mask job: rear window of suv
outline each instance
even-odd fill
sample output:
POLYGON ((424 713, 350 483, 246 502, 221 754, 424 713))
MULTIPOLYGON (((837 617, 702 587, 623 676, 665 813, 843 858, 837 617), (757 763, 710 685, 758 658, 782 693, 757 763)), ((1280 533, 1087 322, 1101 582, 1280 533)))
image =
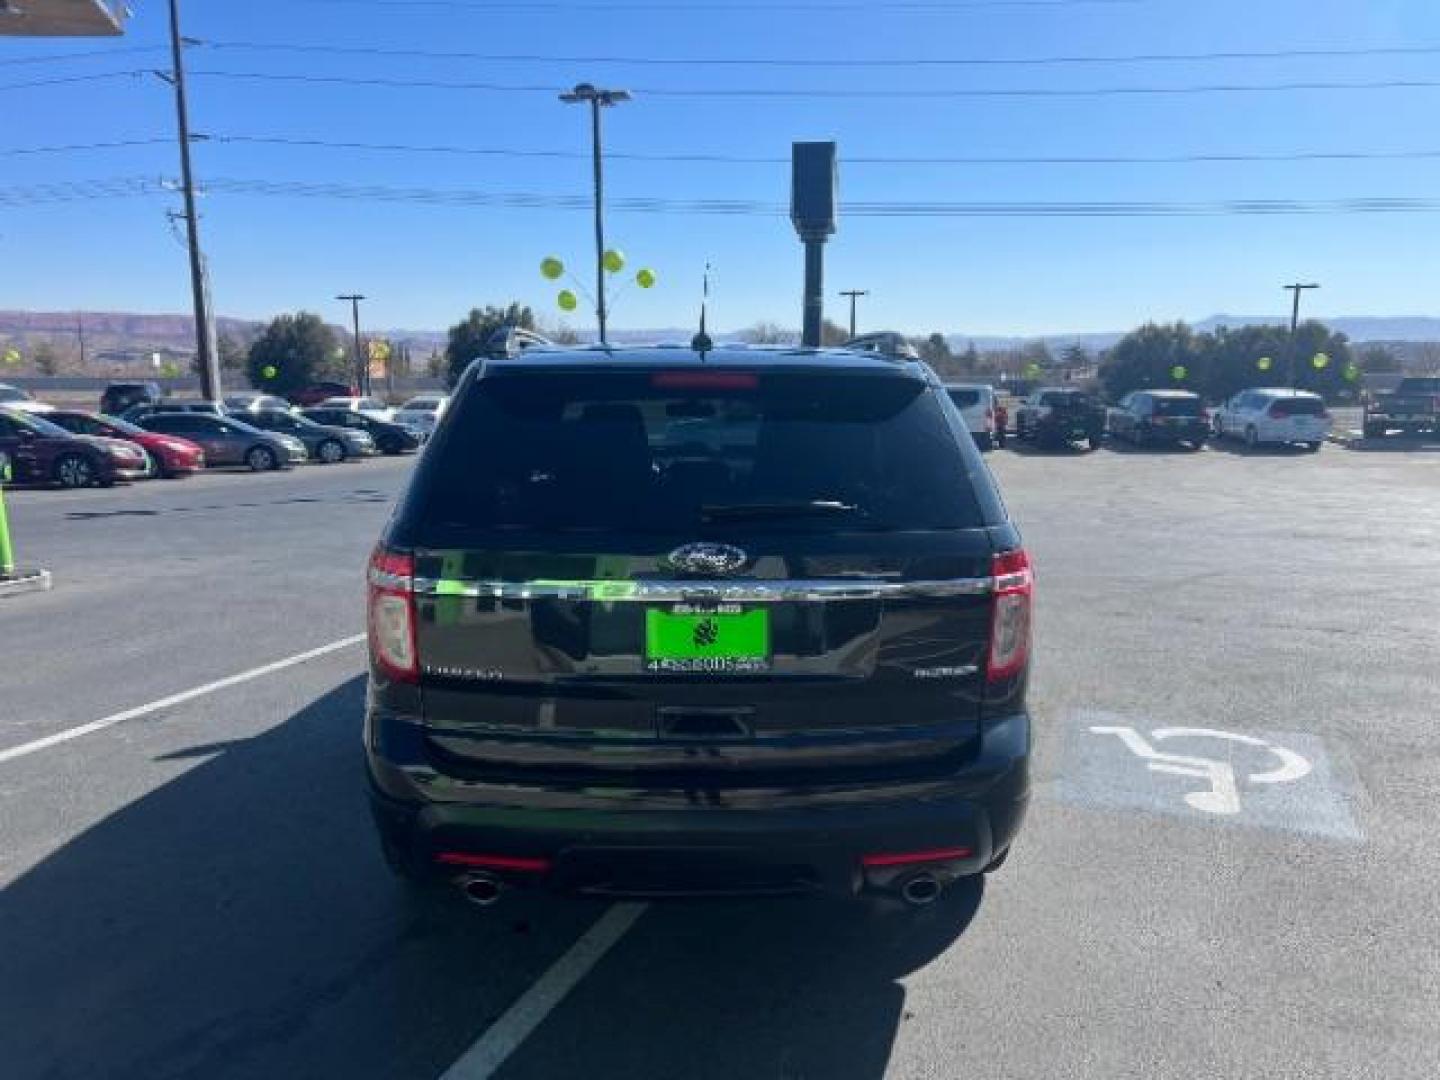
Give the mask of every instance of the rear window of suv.
POLYGON ((454 530, 599 530, 629 532, 688 532, 766 529, 810 531, 962 528, 993 524, 999 512, 993 496, 981 502, 967 459, 937 395, 920 380, 896 377, 685 370, 650 372, 509 372, 482 378, 464 395, 442 442, 428 454, 404 513, 422 547, 431 528, 450 536, 454 530))
POLYGON ((1200 415, 1200 402, 1198 398, 1157 398, 1153 398, 1155 405, 1155 413, 1162 416, 1179 417, 1195 417, 1200 415))
POLYGON ((1277 407, 1293 416, 1319 416, 1324 414, 1326 410, 1323 400, 1317 397, 1292 397, 1290 398, 1277 398, 1271 404, 1272 409, 1277 407))

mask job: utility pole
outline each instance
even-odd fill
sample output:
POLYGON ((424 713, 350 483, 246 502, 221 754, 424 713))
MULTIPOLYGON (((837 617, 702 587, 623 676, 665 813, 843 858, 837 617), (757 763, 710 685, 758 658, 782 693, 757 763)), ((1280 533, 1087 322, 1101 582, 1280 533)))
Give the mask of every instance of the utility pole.
POLYGON ((857 320, 856 315, 858 298, 868 296, 868 291, 862 290, 841 290, 839 295, 850 298, 850 306, 849 334, 852 341, 857 335, 857 320))
POLYGON ((79 350, 79 358, 82 371, 86 368, 86 345, 84 333, 83 317, 83 313, 77 311, 76 316, 76 325, 79 350))
POLYGON ((595 231, 596 247, 596 298, 599 339, 601 344, 606 344, 608 315, 605 292, 603 200, 603 162, 601 109, 632 100, 630 91, 602 89, 588 83, 576 84, 572 91, 560 94, 558 99, 567 104, 588 103, 591 109, 595 231))
POLYGON ((219 400, 222 392, 211 317, 205 264, 201 246, 190 147, 190 136, 183 55, 184 40, 180 33, 179 0, 169 0, 172 70, 169 80, 174 87, 177 113, 177 128, 180 150, 182 187, 186 219, 196 337, 196 364, 201 380, 201 396, 207 400, 219 400))
POLYGON ((356 375, 356 388, 361 395, 369 395, 368 364, 364 356, 360 334, 359 303, 366 298, 363 294, 344 294, 336 296, 337 300, 351 302, 354 337, 354 359, 356 375))
POLYGON ((1292 387, 1297 387, 1297 336, 1301 295, 1305 290, 1314 290, 1320 288, 1319 284, 1305 284, 1297 283, 1283 287, 1287 290, 1293 292, 1293 302, 1288 349, 1288 384, 1292 387))

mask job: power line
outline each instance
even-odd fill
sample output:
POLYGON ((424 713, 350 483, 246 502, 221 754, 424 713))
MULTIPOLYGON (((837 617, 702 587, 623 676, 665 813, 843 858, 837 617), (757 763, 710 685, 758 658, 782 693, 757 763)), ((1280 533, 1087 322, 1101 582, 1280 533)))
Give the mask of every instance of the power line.
MULTIPOLYGON (((844 155, 841 165, 949 166, 954 165, 1018 165, 1029 166, 1146 165, 1323 161, 1416 160, 1440 158, 1440 148, 1390 151, 1294 151, 1237 153, 1207 152, 1166 155, 1049 155, 1027 156, 982 155, 938 156, 844 155)), ((288 137, 220 134, 209 136, 211 142, 310 148, 419 154, 582 160, 590 156, 580 151, 467 146, 448 144, 379 143, 288 137)), ((790 157, 692 153, 664 154, 606 150, 606 160, 627 160, 649 163, 674 163, 768 165, 789 165, 790 157)))
MULTIPOLYGON (((1389 79, 1359 82, 1306 81, 1260 84, 1218 84, 1073 88, 1041 87, 1016 88, 902 89, 870 88, 635 88, 632 92, 655 98, 678 98, 895 99, 1052 98, 1302 91, 1353 91, 1440 88, 1440 80, 1408 79, 1389 79)), ((332 76, 233 71, 193 70, 192 75, 224 79, 407 89, 427 89, 554 94, 558 88, 552 84, 517 84, 437 80, 412 80, 387 77, 332 76)))
POLYGON ((1351 57, 1425 56, 1440 54, 1440 44, 1364 47, 1298 48, 1291 49, 1102 55, 1057 55, 1034 57, 918 57, 895 58, 849 57, 842 58, 589 55, 447 51, 402 48, 216 40, 202 42, 205 47, 222 50, 501 63, 580 64, 693 67, 702 66, 804 68, 894 68, 1098 65, 1292 59, 1331 59, 1351 57))
POLYGON ((0 59, 0 66, 14 66, 38 64, 124 55, 146 54, 164 51, 164 46, 127 46, 121 47, 52 54, 30 55, 0 59))
POLYGON ((0 156, 15 156, 49 154, 103 150, 153 145, 170 145, 173 141, 172 137, 157 137, 153 138, 120 140, 79 144, 73 144, 38 146, 0 149, 0 156))
MULTIPOLYGON (((1057 202, 919 202, 855 201, 842 204, 841 213, 855 218, 1086 218, 1406 214, 1440 212, 1440 198, 1375 196, 1328 200, 1267 199, 1190 202, 1123 201, 1057 202)), ((501 192, 470 189, 411 188, 320 182, 219 178, 206 182, 204 192, 218 194, 392 202, 448 207, 488 207, 589 211, 592 207, 591 196, 532 192, 501 192)), ((12 206, 173 193, 175 183, 147 177, 119 177, 0 189, 0 205, 12 206)), ((781 217, 789 213, 787 205, 756 200, 628 197, 610 203, 616 211, 638 213, 781 217)))
POLYGON ((132 70, 106 72, 29 81, 20 83, 0 84, 0 91, 22 89, 74 83, 80 83, 146 75, 150 74, 148 70, 136 69, 132 70))

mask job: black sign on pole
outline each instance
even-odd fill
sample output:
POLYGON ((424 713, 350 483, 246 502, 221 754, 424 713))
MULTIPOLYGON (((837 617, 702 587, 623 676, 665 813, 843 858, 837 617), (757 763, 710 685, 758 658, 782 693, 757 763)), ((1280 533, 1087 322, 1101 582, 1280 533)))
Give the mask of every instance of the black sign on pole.
POLYGON ((823 245, 836 230, 838 179, 836 160, 836 142, 794 142, 792 148, 792 190, 791 213, 792 222, 806 249, 802 344, 811 347, 820 346, 823 317, 823 245))

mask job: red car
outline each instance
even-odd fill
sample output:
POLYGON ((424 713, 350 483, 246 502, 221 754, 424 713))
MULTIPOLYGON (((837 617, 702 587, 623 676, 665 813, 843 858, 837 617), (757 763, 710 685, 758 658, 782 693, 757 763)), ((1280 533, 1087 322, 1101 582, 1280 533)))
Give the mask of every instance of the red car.
POLYGON ((73 434, 125 440, 138 445, 147 453, 151 475, 168 478, 185 476, 205 468, 204 450, 198 444, 176 436, 151 432, 121 419, 81 410, 55 410, 44 417, 73 434))
POLYGON ((149 474, 146 452, 132 441, 74 434, 37 414, 0 408, 0 450, 11 462, 14 483, 55 484, 63 488, 109 487, 118 481, 143 477, 149 474))
POLYGON ((355 388, 346 384, 333 381, 321 381, 306 386, 289 395, 290 402, 299 407, 310 407, 317 406, 325 400, 332 397, 355 396, 358 392, 355 388))

